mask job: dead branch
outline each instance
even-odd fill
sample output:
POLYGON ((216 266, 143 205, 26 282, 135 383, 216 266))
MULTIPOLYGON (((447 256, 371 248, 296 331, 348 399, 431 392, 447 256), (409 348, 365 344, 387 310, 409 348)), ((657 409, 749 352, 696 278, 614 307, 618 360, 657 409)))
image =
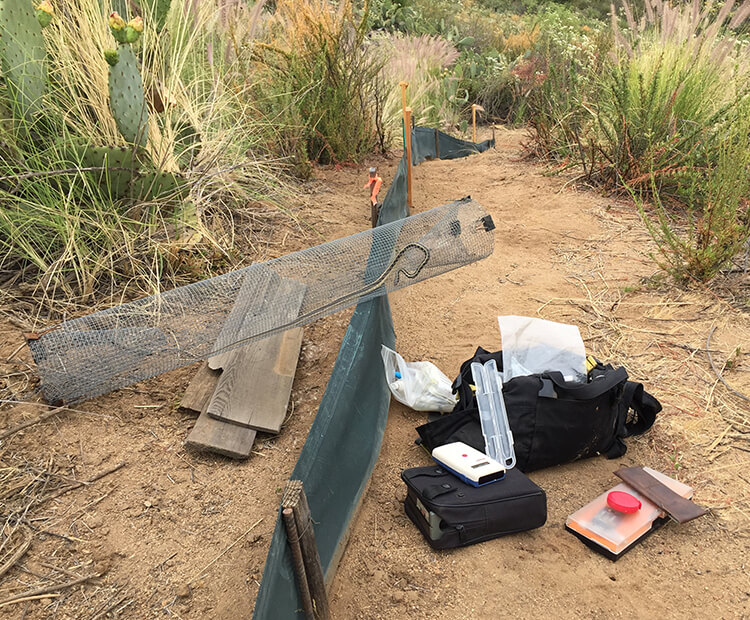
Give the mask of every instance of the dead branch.
POLYGON ((11 604, 31 599, 31 597, 39 597, 46 594, 56 593, 60 590, 66 589, 99 577, 102 575, 93 575, 78 578, 61 584, 55 584, 48 586, 27 591, 4 600, 0 602, 0 608, 11 604))
POLYGON ((0 567, 0 578, 13 567, 25 554, 31 546, 31 541, 30 539, 20 546, 20 547, 10 559, 0 567))
POLYGON ((29 427, 42 422, 54 416, 67 410, 67 407, 58 407, 45 413, 34 419, 23 422, 7 430, 0 433, 0 441, 1 441, 14 434, 29 427))

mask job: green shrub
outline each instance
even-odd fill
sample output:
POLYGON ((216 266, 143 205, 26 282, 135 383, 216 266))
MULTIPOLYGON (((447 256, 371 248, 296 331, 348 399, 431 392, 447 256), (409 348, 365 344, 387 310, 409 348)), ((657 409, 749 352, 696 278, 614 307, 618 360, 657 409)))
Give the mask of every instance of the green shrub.
POLYGON ((670 208, 660 196, 655 177, 651 177, 654 200, 650 209, 634 194, 642 217, 649 231, 657 243, 659 255, 654 257, 658 264, 679 281, 708 281, 729 264, 747 244, 750 236, 750 111, 746 101, 740 112, 726 129, 715 152, 716 161, 709 169, 702 171, 694 170, 689 183, 683 193, 684 202, 670 208))
POLYGON ((194 279, 214 254, 226 255, 235 240, 234 218, 258 201, 271 201, 283 191, 278 162, 273 162, 268 149, 269 124, 258 117, 245 77, 236 72, 229 29, 222 24, 217 11, 219 0, 211 0, 169 12, 166 29, 159 31, 155 19, 142 3, 145 28, 137 49, 148 108, 148 140, 143 147, 128 144, 119 131, 111 110, 105 50, 116 46, 106 20, 112 5, 97 0, 56 0, 53 22, 44 30, 46 62, 50 81, 44 96, 43 114, 34 120, 11 115, 13 93, 5 81, 0 82, 0 276, 35 283, 38 297, 51 302, 62 296, 75 303, 121 294, 127 285, 149 294, 163 286, 194 279), (174 184, 179 177, 179 188, 173 187, 168 196, 157 196, 151 190, 158 183, 174 184), (98 161, 91 161, 91 153, 98 154, 98 161))
POLYGON ((628 4, 623 7, 625 28, 612 16, 613 49, 607 54, 607 34, 587 35, 588 45, 569 37, 569 46, 555 36, 566 29, 545 30, 544 42, 529 59, 523 79, 539 78, 541 83, 529 91, 530 113, 537 152, 558 162, 561 168, 580 164, 587 179, 614 190, 625 186, 640 200, 652 198, 654 210, 639 207, 659 248, 659 263, 678 279, 709 280, 733 258, 748 238, 747 212, 749 151, 747 118, 750 76, 750 48, 736 40, 731 31, 740 27, 750 12, 747 4, 733 13, 734 3, 730 0, 714 13, 708 4, 703 11, 698 4, 673 6, 661 0, 647 0, 643 17, 637 20, 628 4))
POLYGON ((376 90, 377 78, 383 61, 373 54, 367 40, 369 22, 367 12, 357 17, 349 0, 343 0, 336 8, 325 0, 280 0, 268 25, 266 41, 255 46, 255 69, 260 77, 257 89, 261 105, 269 116, 278 120, 280 136, 279 146, 283 152, 303 160, 307 158, 324 163, 355 161, 373 150, 378 141, 379 110, 376 90))

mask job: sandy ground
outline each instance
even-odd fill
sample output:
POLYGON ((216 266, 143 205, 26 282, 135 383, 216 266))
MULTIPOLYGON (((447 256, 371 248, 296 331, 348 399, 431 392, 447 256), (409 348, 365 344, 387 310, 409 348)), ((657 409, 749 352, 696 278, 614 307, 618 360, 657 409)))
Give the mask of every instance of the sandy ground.
MULTIPOLYGON (((498 132, 498 150, 462 160, 426 163, 415 169, 415 212, 470 194, 491 213, 497 225, 494 254, 486 260, 391 295, 398 351, 409 360, 431 360, 452 378, 478 345, 500 349, 497 314, 525 314, 579 325, 588 349, 600 359, 622 365, 660 399, 665 408, 650 433, 628 441, 628 454, 611 462, 599 457, 530 474, 547 493, 548 521, 542 528, 458 550, 433 552, 403 512, 401 469, 430 463, 413 441, 425 415, 393 403, 381 454, 330 592, 334 618, 348 618, 682 617, 701 612, 723 619, 750 616, 750 577, 745 563, 750 542, 750 406, 719 383, 705 353, 708 333, 714 365, 733 389, 750 395, 750 283, 746 274, 736 274, 721 295, 704 290, 681 290, 653 276, 658 271, 648 255, 655 249, 633 209, 625 203, 565 185, 568 179, 544 175, 544 168, 523 159, 520 132, 498 132), (696 502, 711 509, 709 515, 684 525, 668 524, 614 564, 595 554, 562 529, 566 516, 617 482, 615 468, 645 464, 694 486, 696 502)), ((0 497, 2 517, 48 496, 68 479, 87 480, 124 462, 124 466, 94 482, 29 507, 23 527, 5 526, 6 549, 15 548, 30 537, 32 547, 0 579, 0 601, 47 585, 92 576, 91 580, 0 608, 0 618, 240 618, 252 615, 281 491, 293 467, 322 395, 351 312, 345 312, 321 320, 307 328, 287 422, 278 436, 259 435, 253 456, 243 463, 187 450, 182 444, 195 418, 177 405, 196 367, 186 368, 81 404, 78 408, 23 431, 0 444, 0 497)), ((377 164, 388 186, 396 160, 376 160, 355 168, 319 170, 294 210, 299 220, 277 228, 256 259, 268 258, 367 228, 369 215, 362 186, 368 165, 377 164)), ((33 324, 9 307, 0 317, 0 386, 4 399, 33 387, 34 369, 24 348, 6 363, 33 324)), ((37 415, 38 408, 0 408, 0 430, 37 415)), ((0 572, 8 554, 0 550, 0 572)))

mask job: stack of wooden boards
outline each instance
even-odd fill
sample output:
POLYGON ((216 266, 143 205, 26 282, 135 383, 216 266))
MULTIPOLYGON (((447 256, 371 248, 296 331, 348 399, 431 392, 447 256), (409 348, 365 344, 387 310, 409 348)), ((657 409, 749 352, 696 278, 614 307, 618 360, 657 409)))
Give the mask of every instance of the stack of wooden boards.
MULTIPOLYGON (((192 447, 215 452, 234 458, 246 458, 250 455, 257 431, 278 433, 285 418, 302 342, 302 328, 294 328, 211 358, 201 366, 189 385, 181 402, 181 407, 199 412, 198 420, 185 442, 192 447)), ((287 318, 290 322, 297 316, 304 294, 304 286, 286 281, 279 282, 269 278, 266 298, 259 298, 253 308, 240 309, 237 303, 227 322, 242 320, 248 312, 259 313, 277 296, 284 296, 290 310, 287 318)))

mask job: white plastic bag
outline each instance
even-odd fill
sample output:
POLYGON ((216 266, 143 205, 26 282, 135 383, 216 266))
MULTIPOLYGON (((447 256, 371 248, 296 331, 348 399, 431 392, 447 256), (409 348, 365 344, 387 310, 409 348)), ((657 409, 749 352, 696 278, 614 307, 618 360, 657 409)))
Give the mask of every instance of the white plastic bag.
POLYGON ((414 362, 407 362, 396 352, 382 344, 381 355, 383 360, 386 379, 392 394, 400 402, 417 411, 426 411, 451 412, 455 406, 457 399, 451 390, 452 382, 435 365, 428 361, 414 362))
POLYGON ((515 376, 529 375, 551 371, 560 371, 567 382, 586 382, 586 356, 584 344, 577 326, 558 323, 537 318, 517 316, 498 316, 501 334, 503 359, 503 381, 507 382, 515 376))

